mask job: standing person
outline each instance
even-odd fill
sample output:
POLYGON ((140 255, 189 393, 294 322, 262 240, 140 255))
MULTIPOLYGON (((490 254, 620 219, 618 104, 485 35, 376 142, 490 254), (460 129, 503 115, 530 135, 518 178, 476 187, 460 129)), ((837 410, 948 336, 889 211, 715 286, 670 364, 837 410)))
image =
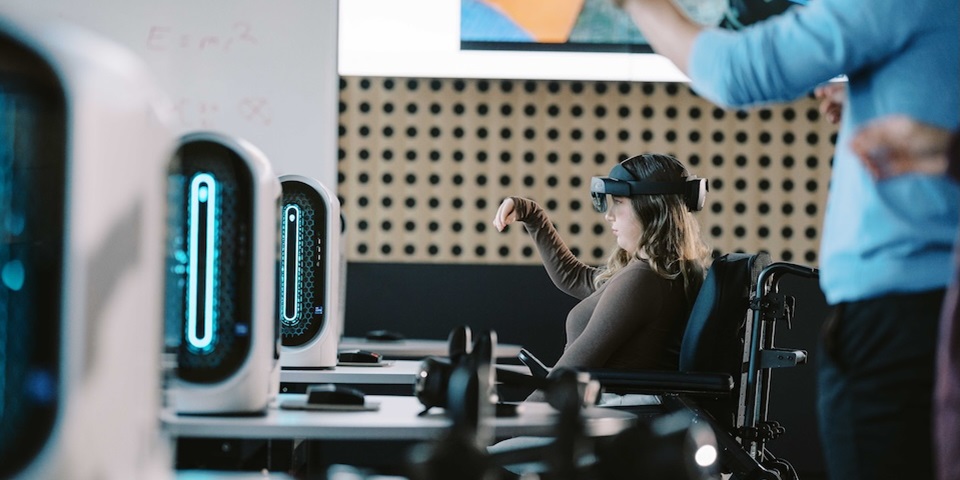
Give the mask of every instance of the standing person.
MULTIPOLYGON (((702 240, 698 223, 690 211, 702 208, 705 180, 692 177, 676 159, 667 155, 647 154, 632 157, 615 166, 608 177, 594 177, 591 186, 595 206, 610 224, 617 243, 605 266, 600 268, 587 265, 576 258, 565 244, 541 207, 535 201, 519 197, 509 197, 502 202, 492 223, 500 231, 516 221, 521 222, 535 242, 546 269, 554 284, 564 292, 580 300, 570 311, 566 321, 566 346, 555 367, 638 369, 677 369, 680 345, 687 317, 704 278, 710 251, 702 240), (607 193, 611 194, 611 205, 607 206, 607 193)), ((539 391, 530 400, 543 400, 539 391)))
POLYGON ((910 175, 876 184, 850 148, 850 137, 858 127, 884 115, 905 114, 946 129, 957 125, 960 108, 960 6, 956 0, 934 0, 907 4, 893 0, 815 0, 737 32, 702 28, 687 19, 670 0, 616 0, 632 18, 657 52, 667 57, 689 76, 695 91, 723 106, 748 106, 803 97, 819 85, 843 73, 848 78, 820 249, 820 285, 834 312, 825 330, 824 354, 820 355, 818 412, 827 470, 833 480, 933 478, 930 424, 937 322, 944 292, 952 273, 951 250, 957 230, 960 197, 957 186, 944 178, 910 175))
MULTIPOLYGON (((960 182, 960 128, 951 133, 947 130, 919 122, 909 117, 896 115, 882 118, 867 125, 856 134, 852 141, 853 149, 878 181, 905 174, 942 175, 947 174, 955 182, 960 182)), ((954 245, 955 275, 946 295, 941 316, 936 362, 933 426, 934 454, 938 480, 960 480, 960 242, 954 245)))

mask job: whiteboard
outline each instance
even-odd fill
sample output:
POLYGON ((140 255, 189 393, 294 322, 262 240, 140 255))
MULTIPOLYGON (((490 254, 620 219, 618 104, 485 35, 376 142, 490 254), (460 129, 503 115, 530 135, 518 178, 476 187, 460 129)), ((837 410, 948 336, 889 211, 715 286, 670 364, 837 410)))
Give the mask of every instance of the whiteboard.
POLYGON ((0 0, 3 7, 55 16, 85 27, 126 46, 142 59, 168 94, 171 125, 177 135, 199 130, 213 130, 243 138, 261 149, 270 161, 277 175, 296 174, 313 177, 335 192, 337 186, 339 78, 337 72, 338 0, 0 0))

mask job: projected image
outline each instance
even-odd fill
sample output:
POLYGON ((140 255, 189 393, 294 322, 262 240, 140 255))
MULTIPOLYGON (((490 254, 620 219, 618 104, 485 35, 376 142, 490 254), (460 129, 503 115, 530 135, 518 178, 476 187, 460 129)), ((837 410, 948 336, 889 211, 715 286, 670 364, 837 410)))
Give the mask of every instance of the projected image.
MULTIPOLYGON (((613 4, 613 0, 461 0, 460 47, 465 50, 543 50, 648 53, 653 50, 627 14, 613 4)), ((795 4, 798 0, 678 0, 678 4, 692 20, 702 25, 733 29, 739 29, 763 19, 783 12, 795 4)))

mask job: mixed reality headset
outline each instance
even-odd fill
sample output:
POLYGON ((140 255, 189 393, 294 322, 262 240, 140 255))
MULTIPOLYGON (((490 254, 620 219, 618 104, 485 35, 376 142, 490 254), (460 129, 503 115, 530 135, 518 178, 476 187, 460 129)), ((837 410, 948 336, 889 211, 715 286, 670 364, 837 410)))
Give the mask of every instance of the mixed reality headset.
POLYGON ((594 207, 599 213, 607 212, 607 195, 622 196, 655 195, 676 194, 681 195, 687 208, 691 211, 698 211, 703 208, 708 187, 708 180, 692 176, 676 181, 640 181, 620 164, 616 164, 607 177, 591 177, 590 191, 594 207))

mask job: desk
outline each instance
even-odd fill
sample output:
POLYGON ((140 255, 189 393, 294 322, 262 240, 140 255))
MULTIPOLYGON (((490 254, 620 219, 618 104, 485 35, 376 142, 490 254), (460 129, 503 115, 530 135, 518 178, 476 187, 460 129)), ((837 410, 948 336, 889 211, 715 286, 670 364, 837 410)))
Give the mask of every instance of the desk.
MULTIPOLYGON (((386 359, 401 359, 408 360, 421 359, 428 356, 448 356, 448 342, 444 340, 418 339, 390 340, 370 340, 358 337, 343 337, 339 343, 338 350, 362 349, 379 353, 386 359)), ((497 343, 495 350, 495 355, 497 359, 516 358, 522 346, 517 345, 497 343)))
POLYGON ((300 383, 309 384, 332 383, 362 384, 399 385, 413 385, 422 362, 418 360, 398 360, 379 366, 338 366, 332 369, 313 370, 295 369, 281 369, 281 383, 300 383))
POLYGON ((281 384, 280 393, 305 393, 309 385, 328 383, 344 384, 358 389, 367 394, 390 395, 414 395, 414 386, 421 364, 420 360, 394 360, 385 365, 377 366, 338 366, 333 369, 314 370, 292 369, 282 369, 280 377, 281 384))
MULTIPOLYGON (((408 451, 415 444, 440 438, 452 424, 441 409, 433 409, 429 415, 417 416, 424 409, 415 397, 366 395, 369 402, 380 402, 379 410, 350 412, 285 410, 272 405, 264 416, 248 417, 201 416, 179 416, 169 409, 161 412, 161 422, 166 431, 177 440, 178 468, 234 468, 238 466, 286 470, 303 468, 311 474, 319 475, 333 464, 345 464, 373 468, 381 472, 390 472, 406 464, 408 451), (243 457, 235 452, 257 452, 243 457), (262 460, 264 451, 269 451, 266 462, 262 460)), ((524 411, 515 417, 493 419, 493 433, 497 440, 522 435, 553 435, 558 414, 548 404, 524 404, 524 411)), ((614 435, 636 423, 636 415, 619 410, 591 407, 584 410, 585 434, 598 437, 614 435)), ((304 397, 299 394, 280 394, 277 402, 304 397)))
MULTIPOLYGON (((422 361, 418 360, 393 360, 388 364, 380 366, 339 366, 332 369, 313 370, 293 369, 282 369, 280 378, 281 384, 281 393, 304 393, 308 385, 328 383, 347 384, 368 394, 385 395, 414 395, 414 386, 422 361)), ((526 374, 530 373, 528 367, 521 365, 497 365, 497 368, 509 369, 526 374)))
POLYGON ((177 470, 175 477, 176 480, 294 480, 294 478, 284 473, 276 472, 238 472, 207 470, 177 470))
MULTIPOLYGON (((441 409, 435 408, 427 415, 417 416, 424 408, 415 397, 368 395, 367 402, 379 402, 380 410, 355 412, 286 410, 277 407, 277 403, 290 399, 303 399, 301 394, 280 394, 277 402, 269 408, 265 416, 243 416, 239 417, 178 415, 170 410, 164 410, 161 415, 162 426, 174 437, 265 439, 356 440, 433 440, 450 427, 451 423, 441 409)), ((521 413, 515 417, 494 418, 493 427, 495 437, 500 439, 523 435, 548 436, 553 434, 557 411, 545 403, 525 403, 521 413)), ((588 407, 583 410, 585 434, 597 437, 614 435, 634 424, 637 416, 623 411, 598 407, 588 407)))

